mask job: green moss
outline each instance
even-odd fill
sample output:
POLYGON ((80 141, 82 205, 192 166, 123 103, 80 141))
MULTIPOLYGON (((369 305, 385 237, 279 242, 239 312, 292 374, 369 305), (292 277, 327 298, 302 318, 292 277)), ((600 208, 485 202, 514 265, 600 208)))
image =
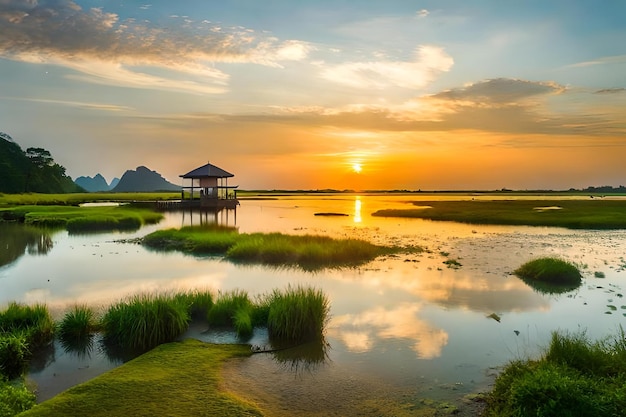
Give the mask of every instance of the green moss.
POLYGON ((156 415, 179 416, 249 416, 264 415, 259 408, 223 390, 220 385, 220 369, 224 362, 232 358, 249 356, 251 351, 249 345, 212 345, 191 339, 183 342, 164 344, 129 362, 92 380, 72 388, 36 406, 21 416, 25 417, 59 415, 92 416, 152 416, 156 415))

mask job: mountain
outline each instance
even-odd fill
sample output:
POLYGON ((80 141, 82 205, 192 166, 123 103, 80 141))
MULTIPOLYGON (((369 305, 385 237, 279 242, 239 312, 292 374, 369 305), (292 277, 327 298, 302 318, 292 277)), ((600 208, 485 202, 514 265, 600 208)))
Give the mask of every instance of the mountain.
POLYGON ((74 182, 79 186, 90 192, 109 191, 111 188, 102 175, 98 173, 94 177, 84 176, 78 177, 74 182))
POLYGON ((153 171, 144 166, 140 166, 135 170, 129 170, 124 173, 119 182, 111 191, 114 192, 142 192, 165 191, 180 191, 181 187, 173 184, 164 179, 160 174, 155 171, 153 171))
POLYGON ((116 177, 112 179, 110 184, 109 185, 110 189, 111 189, 115 188, 118 184, 120 180, 120 179, 116 177))
POLYGON ((70 177, 65 174, 65 168, 54 162, 50 152, 42 148, 27 148, 25 153, 21 148, 8 134, 0 132, 0 192, 7 193, 22 193, 26 192, 49 193, 66 193, 83 191, 81 187, 77 186, 70 177))

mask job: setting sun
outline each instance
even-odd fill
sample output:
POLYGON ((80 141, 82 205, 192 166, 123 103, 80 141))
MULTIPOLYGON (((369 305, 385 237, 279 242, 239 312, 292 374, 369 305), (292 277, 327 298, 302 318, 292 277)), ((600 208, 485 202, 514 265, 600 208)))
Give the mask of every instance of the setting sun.
POLYGON ((353 163, 352 166, 353 171, 357 173, 360 173, 362 170, 362 165, 359 163, 353 163))

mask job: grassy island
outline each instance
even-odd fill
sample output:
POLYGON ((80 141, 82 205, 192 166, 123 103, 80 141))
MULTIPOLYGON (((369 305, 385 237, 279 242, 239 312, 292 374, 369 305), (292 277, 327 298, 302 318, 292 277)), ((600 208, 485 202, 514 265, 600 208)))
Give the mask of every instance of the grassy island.
POLYGON ((595 198, 593 199, 548 200, 488 200, 454 201, 422 201, 413 203, 416 208, 406 209, 386 209, 375 212, 373 216, 417 218, 444 221, 452 221, 475 224, 518 225, 563 227, 574 229, 621 229, 626 228, 626 201, 595 198))
POLYGON ((121 230, 135 230, 146 224, 153 224, 162 220, 163 215, 148 209, 129 206, 114 206, 94 207, 30 205, 7 208, 0 208, 0 220, 15 221, 30 225, 52 228, 63 228, 72 233, 121 230))
POLYGON ((581 274, 577 267, 573 264, 558 258, 550 257, 544 257, 532 260, 522 265, 514 271, 515 274, 526 281, 538 281, 544 283, 556 285, 577 286, 581 284, 581 274))
POLYGON ((357 266, 372 260, 381 255, 403 252, 414 252, 423 250, 415 247, 409 248, 378 246, 362 240, 354 239, 334 239, 330 237, 313 235, 288 235, 280 233, 263 233, 241 234, 236 228, 220 226, 195 226, 178 229, 159 230, 148 235, 142 240, 145 245, 156 250, 178 250, 188 253, 200 255, 224 255, 227 259, 238 262, 262 264, 276 266, 296 266, 309 270, 331 267, 357 266))

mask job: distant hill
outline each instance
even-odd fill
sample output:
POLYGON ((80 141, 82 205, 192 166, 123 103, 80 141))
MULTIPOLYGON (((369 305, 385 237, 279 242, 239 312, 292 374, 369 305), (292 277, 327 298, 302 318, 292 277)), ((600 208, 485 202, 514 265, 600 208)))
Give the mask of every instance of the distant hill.
POLYGON ((143 192, 166 191, 180 191, 181 187, 169 182, 158 173, 149 169, 144 166, 140 166, 135 170, 129 170, 124 173, 119 182, 111 191, 116 192, 143 192))
POLYGON ((22 193, 26 192, 49 193, 66 193, 83 191, 83 189, 75 184, 70 177, 65 174, 65 168, 54 162, 50 152, 42 148, 27 148, 25 153, 21 148, 8 134, 0 132, 0 192, 7 193, 22 193))
POLYGON ((106 181, 102 175, 98 173, 93 177, 85 176, 81 176, 77 178, 74 182, 79 186, 89 192, 110 191, 111 187, 106 181))
POLYGON ((118 184, 120 180, 120 179, 116 177, 112 179, 110 184, 109 185, 110 189, 111 189, 115 188, 118 184))

